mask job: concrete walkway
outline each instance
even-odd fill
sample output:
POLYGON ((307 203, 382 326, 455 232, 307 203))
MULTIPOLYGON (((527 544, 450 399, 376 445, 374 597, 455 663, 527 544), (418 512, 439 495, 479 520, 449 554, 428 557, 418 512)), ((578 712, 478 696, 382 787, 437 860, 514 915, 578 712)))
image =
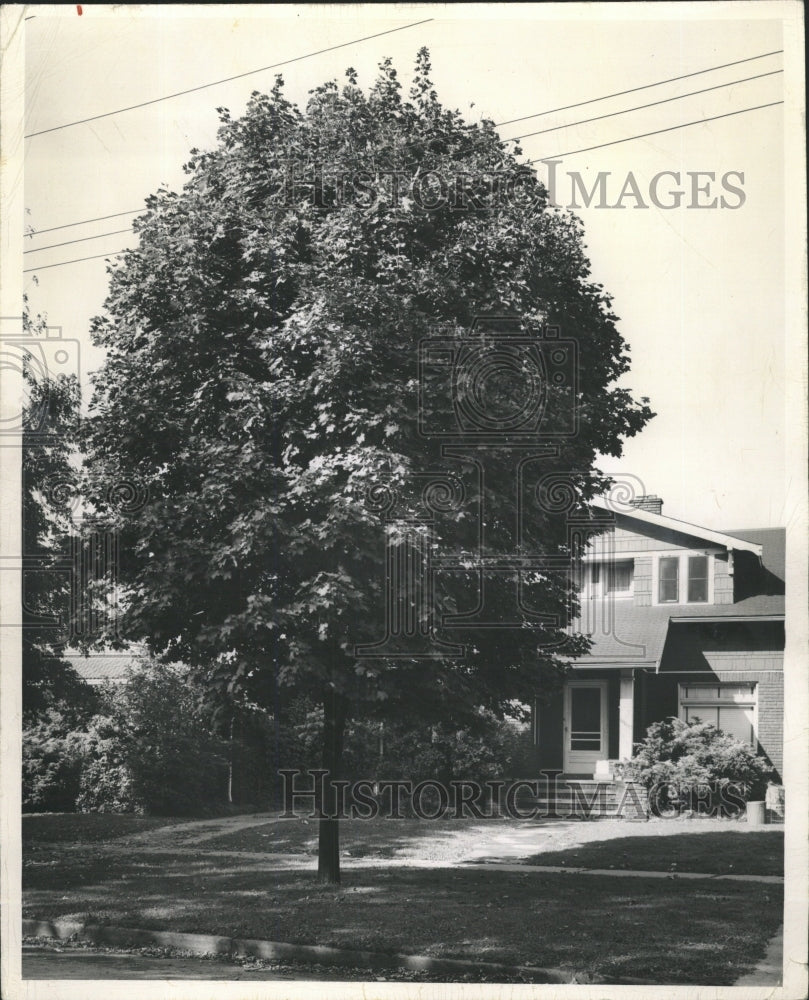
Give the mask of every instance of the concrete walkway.
MULTIPOLYGON (((349 855, 341 855, 341 869, 412 868, 441 869, 452 868, 470 870, 499 871, 520 874, 532 873, 586 875, 626 878, 722 880, 782 885, 784 881, 783 876, 748 874, 722 874, 701 872, 621 869, 600 869, 570 866, 555 866, 481 860, 477 858, 454 859, 381 858, 377 856, 353 858, 349 855)), ((316 855, 300 853, 260 852, 225 850, 213 850, 213 856, 239 859, 245 861, 245 868, 256 870, 271 870, 310 871, 317 863, 316 855)), ((141 847, 140 854, 165 854, 166 847, 141 847)), ((195 841, 174 849, 175 853, 181 853, 187 847, 199 847, 195 841)))
POLYGON ((716 881, 726 880, 764 883, 771 884, 782 884, 784 880, 782 876, 719 874, 692 872, 675 872, 620 869, 598 869, 561 866, 525 865, 517 863, 482 863, 472 862, 454 866, 495 871, 514 872, 562 873, 567 874, 633 878, 672 879, 708 879, 716 881))
POLYGON ((759 963, 753 971, 741 977, 733 985, 737 987, 742 986, 750 987, 757 986, 777 986, 782 983, 783 971, 783 935, 784 931, 782 927, 769 943, 764 959, 759 963))

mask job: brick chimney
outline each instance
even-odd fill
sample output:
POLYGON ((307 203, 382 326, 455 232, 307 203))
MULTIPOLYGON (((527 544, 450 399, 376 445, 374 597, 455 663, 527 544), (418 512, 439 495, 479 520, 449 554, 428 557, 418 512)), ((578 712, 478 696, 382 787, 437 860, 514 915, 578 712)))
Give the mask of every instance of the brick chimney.
POLYGON ((632 506, 655 514, 662 515, 663 499, 655 495, 645 495, 637 498, 631 501, 632 506))

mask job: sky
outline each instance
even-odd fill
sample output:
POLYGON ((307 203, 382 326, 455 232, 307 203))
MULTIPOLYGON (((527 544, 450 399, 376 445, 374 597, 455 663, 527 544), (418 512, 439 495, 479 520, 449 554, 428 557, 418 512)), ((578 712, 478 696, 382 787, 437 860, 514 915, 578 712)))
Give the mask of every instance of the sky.
POLYGON ((594 279, 611 294, 633 365, 623 383, 650 399, 657 416, 618 459, 604 458, 604 470, 638 476, 647 491, 663 497, 665 514, 716 529, 785 525, 789 468, 786 458, 789 315, 784 284, 787 211, 784 194, 784 57, 783 4, 757 5, 562 5, 388 5, 175 8, 99 7, 29 7, 25 24, 25 134, 147 102, 143 107, 25 139, 24 220, 39 233, 25 243, 24 282, 32 307, 74 343, 83 382, 102 359, 89 341, 90 318, 102 310, 107 280, 103 258, 51 268, 45 265, 114 252, 133 244, 129 215, 45 233, 38 231, 134 209, 161 185, 179 189, 190 150, 214 145, 220 105, 239 115, 253 89, 270 89, 276 72, 284 74, 287 96, 303 104, 310 89, 354 66, 364 87, 371 86, 380 60, 391 55, 406 91, 417 49, 430 48, 435 85, 442 103, 460 109, 469 120, 532 118, 499 128, 503 138, 522 136, 526 160, 556 158, 556 203, 578 203, 594 279), (292 59, 297 61, 166 100, 158 98, 292 59), (585 207, 575 184, 591 189, 601 173, 604 195, 585 207))

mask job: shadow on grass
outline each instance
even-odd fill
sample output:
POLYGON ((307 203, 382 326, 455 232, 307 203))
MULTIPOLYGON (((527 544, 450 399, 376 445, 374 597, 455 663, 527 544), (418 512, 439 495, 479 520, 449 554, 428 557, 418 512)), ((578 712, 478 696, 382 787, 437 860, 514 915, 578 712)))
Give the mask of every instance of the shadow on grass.
POLYGON ((190 821, 182 819, 163 817, 146 817, 129 814, 69 813, 38 813, 22 815, 22 843, 24 848, 43 843, 100 843, 139 833, 190 821))
POLYGON ((28 879, 24 896, 26 915, 47 919, 63 916, 134 927, 146 927, 382 951, 563 968, 613 979, 629 976, 661 983, 728 985, 757 962, 781 922, 781 887, 711 882, 686 882, 519 872, 494 872, 471 868, 380 868, 347 870, 342 886, 321 885, 312 874, 267 869, 244 871, 238 859, 209 857, 190 868, 187 856, 151 855, 148 863, 72 858, 70 869, 28 879))
POLYGON ((782 831, 741 832, 728 830, 702 833, 697 836, 688 833, 657 837, 643 836, 626 837, 591 843, 564 850, 539 852, 522 858, 522 863, 577 868, 622 869, 648 871, 686 871, 716 874, 784 875, 784 844, 782 831))

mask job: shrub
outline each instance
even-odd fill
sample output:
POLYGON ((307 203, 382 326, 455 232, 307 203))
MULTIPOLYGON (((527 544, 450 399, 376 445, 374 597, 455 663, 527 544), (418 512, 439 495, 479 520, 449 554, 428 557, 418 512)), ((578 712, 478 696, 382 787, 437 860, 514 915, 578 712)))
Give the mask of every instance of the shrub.
POLYGON ((82 726, 54 710, 25 730, 23 737, 23 808, 27 811, 133 812, 163 815, 186 815, 204 813, 226 802, 227 764, 222 741, 217 740, 181 668, 146 663, 131 672, 126 685, 101 690, 100 711, 82 726))
POLYGON ((188 815, 206 811, 215 803, 221 805, 225 800, 227 767, 222 744, 212 733, 209 721, 198 705, 194 691, 181 668, 153 663, 143 665, 131 672, 124 686, 106 691, 106 715, 94 718, 88 737, 92 765, 85 770, 80 809, 99 811, 135 811, 158 815, 188 815))
POLYGON ((689 724, 674 717, 650 725, 643 741, 636 745, 634 756, 625 769, 625 777, 642 782, 650 791, 650 801, 656 812, 672 809, 695 808, 701 812, 715 812, 720 805, 763 797, 768 771, 767 764, 744 742, 710 724, 696 721, 689 724))
POLYGON ((24 812, 52 812, 73 811, 79 790, 84 760, 84 746, 81 734, 73 731, 68 720, 58 711, 50 710, 36 722, 24 730, 22 736, 22 808, 24 812))
POLYGON ((98 715, 92 719, 87 732, 83 734, 85 751, 76 804, 77 812, 123 813, 141 813, 146 811, 147 803, 135 792, 132 773, 127 760, 128 746, 116 719, 111 715, 98 715))

